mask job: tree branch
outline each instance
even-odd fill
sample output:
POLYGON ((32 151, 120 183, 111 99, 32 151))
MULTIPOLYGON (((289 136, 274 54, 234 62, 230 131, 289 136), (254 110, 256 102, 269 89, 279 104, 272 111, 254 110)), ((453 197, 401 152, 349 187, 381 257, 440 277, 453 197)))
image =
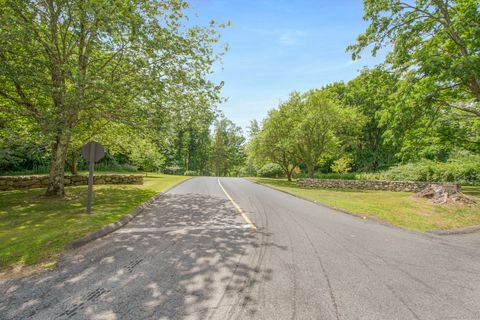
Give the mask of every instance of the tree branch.
MULTIPOLYGON (((464 106, 457 104, 453 104, 443 100, 435 99, 434 98, 435 101, 440 103, 445 106, 457 109, 470 114, 476 117, 480 117, 480 110, 473 108, 475 107, 464 106)), ((472 105, 474 104, 473 102, 472 105)))

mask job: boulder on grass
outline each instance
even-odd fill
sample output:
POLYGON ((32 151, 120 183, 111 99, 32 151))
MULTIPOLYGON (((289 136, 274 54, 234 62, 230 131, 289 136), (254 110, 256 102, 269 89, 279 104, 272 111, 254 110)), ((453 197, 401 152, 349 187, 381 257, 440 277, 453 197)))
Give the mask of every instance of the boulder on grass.
POLYGON ((415 197, 424 198, 428 198, 434 203, 440 204, 457 203, 471 204, 476 202, 474 200, 468 197, 461 192, 459 184, 430 184, 424 189, 416 194, 415 197))

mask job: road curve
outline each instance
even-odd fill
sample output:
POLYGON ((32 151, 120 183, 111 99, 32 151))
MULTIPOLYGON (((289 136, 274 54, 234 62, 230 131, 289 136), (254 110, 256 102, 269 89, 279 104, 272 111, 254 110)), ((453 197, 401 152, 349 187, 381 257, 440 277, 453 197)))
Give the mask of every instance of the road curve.
POLYGON ((190 180, 175 188, 122 229, 76 250, 63 255, 56 270, 20 280, 0 282, 0 319, 284 319, 480 319, 480 234, 445 237, 433 237, 403 230, 356 218, 238 178, 202 178, 190 180), (239 209, 252 221, 256 230, 240 214, 239 209))

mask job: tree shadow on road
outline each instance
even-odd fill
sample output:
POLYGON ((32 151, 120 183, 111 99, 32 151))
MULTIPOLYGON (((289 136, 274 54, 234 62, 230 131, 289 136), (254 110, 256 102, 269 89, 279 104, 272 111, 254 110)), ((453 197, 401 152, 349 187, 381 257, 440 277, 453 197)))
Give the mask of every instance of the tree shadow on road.
POLYGON ((237 317, 240 313, 255 314, 258 303, 251 293, 273 277, 272 271, 262 269, 262 262, 266 248, 270 245, 264 234, 251 230, 241 219, 228 200, 198 194, 166 195, 125 227, 106 237, 64 255, 59 262, 57 270, 29 278, 0 283, 0 313, 9 318, 22 318, 35 317, 128 319, 149 318, 175 319, 192 318, 222 318, 237 317))

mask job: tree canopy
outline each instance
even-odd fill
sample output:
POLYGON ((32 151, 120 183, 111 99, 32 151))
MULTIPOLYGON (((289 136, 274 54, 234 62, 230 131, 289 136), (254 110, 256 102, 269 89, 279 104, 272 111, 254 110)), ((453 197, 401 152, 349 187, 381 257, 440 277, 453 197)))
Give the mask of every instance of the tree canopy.
POLYGON ((286 176, 290 181, 294 171, 301 163, 307 167, 309 177, 313 178, 315 169, 321 161, 331 157, 337 157, 349 152, 345 147, 349 145, 351 141, 356 139, 364 121, 361 114, 355 109, 344 105, 338 100, 331 99, 325 90, 313 90, 303 94, 294 91, 286 102, 281 103, 277 109, 272 110, 264 121, 262 127, 257 134, 253 136, 247 149, 251 157, 255 158, 259 168, 267 162, 272 162, 277 164, 283 169, 286 176))
POLYGON ((89 131, 90 138, 103 130, 111 128, 110 122, 135 127, 137 133, 171 112, 181 116, 208 113, 219 99, 219 86, 205 79, 210 72, 212 65, 219 57, 211 45, 218 41, 217 26, 214 22, 207 26, 187 26, 185 11, 189 4, 183 0, 144 1, 132 0, 117 2, 98 0, 30 1, 4 0, 0 12, 0 111, 11 116, 27 119, 35 129, 40 131, 51 146, 50 181, 47 194, 63 195, 63 173, 68 147, 72 140, 89 131))
POLYGON ((456 109, 476 117, 480 117, 480 19, 479 4, 477 0, 418 0, 412 1, 390 0, 381 1, 371 0, 364 0, 364 19, 368 21, 369 25, 364 33, 358 36, 356 44, 349 46, 348 50, 352 53, 354 59, 360 58, 360 52, 369 47, 374 55, 382 48, 390 49, 385 62, 391 69, 410 82, 410 85, 421 87, 413 90, 420 93, 425 103, 440 106, 447 109, 456 109))

